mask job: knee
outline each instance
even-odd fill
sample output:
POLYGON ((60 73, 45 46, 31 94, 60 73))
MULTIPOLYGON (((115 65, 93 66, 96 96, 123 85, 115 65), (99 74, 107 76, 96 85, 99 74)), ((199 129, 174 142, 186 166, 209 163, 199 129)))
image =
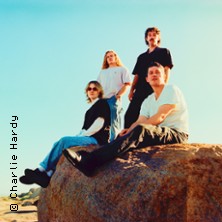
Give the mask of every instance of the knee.
POLYGON ((69 142, 70 137, 68 136, 64 136, 66 137, 62 137, 59 141, 60 144, 66 144, 67 142, 68 140, 69 142))

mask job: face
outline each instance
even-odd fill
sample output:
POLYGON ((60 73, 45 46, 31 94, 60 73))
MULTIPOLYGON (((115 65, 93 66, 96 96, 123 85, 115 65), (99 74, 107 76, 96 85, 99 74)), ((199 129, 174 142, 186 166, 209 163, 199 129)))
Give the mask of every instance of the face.
POLYGON ((158 44, 159 39, 160 41, 160 37, 155 31, 152 31, 148 32, 146 39, 146 40, 149 44, 149 46, 157 46, 158 44))
POLYGON ((116 64, 116 57, 114 53, 113 52, 109 52, 106 54, 106 58, 108 65, 115 64, 116 64))
POLYGON ((159 86, 165 84, 165 76, 164 69, 162 67, 158 67, 154 66, 148 69, 148 76, 146 77, 146 81, 152 86, 159 86))
POLYGON ((87 94, 91 101, 92 101, 98 98, 100 92, 99 91, 95 84, 91 83, 88 87, 87 90, 87 94))

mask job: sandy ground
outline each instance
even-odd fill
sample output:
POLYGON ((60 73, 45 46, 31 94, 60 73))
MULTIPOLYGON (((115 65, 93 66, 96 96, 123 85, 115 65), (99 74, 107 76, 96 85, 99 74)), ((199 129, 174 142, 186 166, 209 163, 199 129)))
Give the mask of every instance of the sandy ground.
POLYGON ((22 201, 13 201, 12 199, 5 197, 0 197, 0 222, 37 222, 37 207, 35 206, 21 206, 22 201), (12 210, 14 209, 15 211, 12 210), (16 210, 17 208, 17 212, 16 210))

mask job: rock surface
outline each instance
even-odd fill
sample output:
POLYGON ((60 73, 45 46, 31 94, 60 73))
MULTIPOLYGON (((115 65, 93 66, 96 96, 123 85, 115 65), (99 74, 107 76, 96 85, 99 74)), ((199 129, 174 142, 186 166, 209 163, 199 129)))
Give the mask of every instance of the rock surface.
POLYGON ((143 222, 151 221, 160 222, 217 222, 222 221, 222 145, 202 144, 174 144, 176 145, 153 146, 127 153, 122 157, 115 160, 103 166, 94 177, 90 178, 87 177, 77 170, 63 157, 59 161, 56 172, 53 176, 49 186, 41 191, 38 207, 38 219, 42 222, 107 222, 143 222))

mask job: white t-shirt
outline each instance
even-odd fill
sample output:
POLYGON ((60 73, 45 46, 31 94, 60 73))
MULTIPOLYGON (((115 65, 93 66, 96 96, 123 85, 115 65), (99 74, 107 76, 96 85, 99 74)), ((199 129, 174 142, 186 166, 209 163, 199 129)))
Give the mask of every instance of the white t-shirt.
POLYGON ((117 94, 122 87, 123 87, 124 83, 130 83, 131 81, 130 76, 128 70, 124 67, 109 67, 111 68, 103 69, 101 70, 97 79, 100 84, 102 85, 104 92, 104 96, 105 98, 109 98, 117 94))
POLYGON ((165 86, 161 94, 157 100, 156 99, 153 93, 146 98, 143 103, 141 108, 140 115, 144 116, 148 118, 152 116, 157 113, 159 107, 165 104, 175 104, 176 106, 176 110, 166 117, 166 119, 158 126, 164 126, 178 130, 179 132, 183 132, 187 134, 188 134, 188 113, 187 106, 182 93, 178 87, 174 85, 165 85, 165 86))

